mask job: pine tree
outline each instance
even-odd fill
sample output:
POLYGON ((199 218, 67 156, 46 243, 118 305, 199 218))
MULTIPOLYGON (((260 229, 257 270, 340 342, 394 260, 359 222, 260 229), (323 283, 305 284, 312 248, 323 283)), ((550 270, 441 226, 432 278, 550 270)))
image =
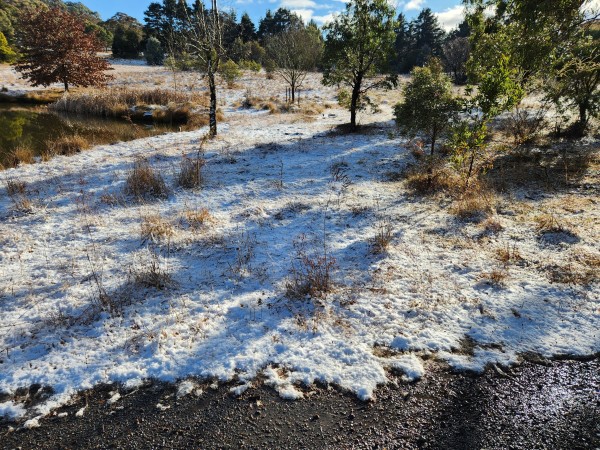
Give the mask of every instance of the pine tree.
POLYGON ((250 17, 247 13, 244 13, 241 18, 239 29, 239 33, 241 38, 244 43, 251 41, 257 40, 257 34, 255 26, 250 17))

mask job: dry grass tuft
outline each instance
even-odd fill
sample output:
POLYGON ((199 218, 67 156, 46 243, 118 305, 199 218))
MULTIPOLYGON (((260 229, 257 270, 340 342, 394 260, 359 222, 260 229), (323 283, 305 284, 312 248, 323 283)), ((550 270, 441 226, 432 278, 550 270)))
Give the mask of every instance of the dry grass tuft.
POLYGON ((290 277, 285 285, 286 291, 285 296, 291 299, 323 298, 333 289, 332 274, 337 266, 336 260, 322 249, 310 249, 305 237, 301 236, 299 240, 294 243, 296 254, 290 270, 290 277))
POLYGON ((142 218, 141 227, 141 237, 143 242, 151 241, 152 242, 166 241, 171 239, 174 234, 174 229, 173 225, 158 215, 150 215, 142 218))
POLYGON ((535 217, 536 227, 537 231, 542 234, 546 233, 550 233, 569 232, 568 228, 559 222, 555 215, 549 214, 543 214, 535 217))
POLYGON ((183 155, 180 165, 180 169, 177 178, 177 185, 187 189, 191 189, 199 187, 203 183, 202 173, 202 169, 205 164, 205 160, 199 155, 193 159, 183 155))
POLYGON ((127 177, 124 191, 126 195, 132 196, 138 200, 144 200, 162 198, 167 198, 168 194, 168 190, 164 181, 161 175, 153 170, 149 162, 146 158, 140 157, 136 159, 133 167, 127 177))
POLYGON ((481 222, 494 213, 493 197, 475 189, 471 189, 456 200, 450 209, 451 214, 462 220, 481 222))
POLYGON ((494 287, 500 288, 506 286, 506 280, 508 276, 508 271, 505 269, 495 269, 489 272, 485 272, 480 275, 480 280, 487 284, 488 284, 494 287))
POLYGON ((510 263, 518 263, 523 261, 519 251, 515 244, 511 247, 508 243, 506 246, 502 247, 496 249, 496 255, 499 261, 506 265, 510 263))
POLYGON ((483 226, 484 232, 491 234, 497 234, 503 231, 504 227, 498 220, 493 217, 488 217, 487 219, 483 221, 481 225, 483 226))
POLYGON ((64 136, 54 141, 51 141, 46 144, 47 148, 46 157, 50 157, 52 155, 72 155, 80 152, 90 147, 90 143, 83 137, 79 135, 74 135, 72 136, 64 136))
POLYGON ((190 228, 194 230, 198 230, 214 222, 214 219, 210 213, 207 208, 201 208, 196 210, 186 209, 183 213, 183 218, 190 228))
POLYGON ((388 222, 383 222, 378 225, 376 234, 372 241, 372 252, 375 254, 382 254, 386 252, 392 240, 393 236, 393 229, 392 225, 388 222))
POLYGON ((9 161, 10 165, 14 165, 15 166, 19 164, 31 164, 35 162, 35 156, 33 150, 28 147, 20 146, 11 152, 9 157, 9 161))

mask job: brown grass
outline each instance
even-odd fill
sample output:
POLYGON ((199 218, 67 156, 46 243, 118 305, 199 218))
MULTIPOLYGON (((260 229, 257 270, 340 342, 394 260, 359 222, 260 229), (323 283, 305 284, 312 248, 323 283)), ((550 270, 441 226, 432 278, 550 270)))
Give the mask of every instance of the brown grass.
POLYGON ((470 189, 456 200, 450 208, 450 213, 462 220, 479 221, 483 221, 493 214, 494 210, 494 201, 493 197, 483 191, 476 189, 470 189))
POLYGON ((199 187, 203 183, 202 174, 202 169, 205 164, 205 160, 199 155, 194 158, 183 156, 180 165, 180 169, 177 178, 177 185, 187 189, 191 189, 199 187))
POLYGON ((500 288, 505 286, 507 277, 508 277, 508 272, 504 269, 495 269, 489 272, 485 272, 480 275, 480 280, 492 286, 500 288))
POLYGON ((91 115, 105 117, 129 117, 133 119, 143 119, 148 108, 133 108, 148 105, 156 105, 164 107, 153 110, 152 116, 155 121, 162 123, 187 123, 192 115, 193 107, 207 107, 206 95, 187 93, 165 89, 137 89, 117 88, 102 90, 86 90, 79 93, 66 95, 49 107, 53 110, 84 115, 91 115))
POLYGON ((183 213, 183 217, 185 221, 189 226, 192 230, 198 230, 215 221, 210 212, 205 208, 201 208, 196 210, 186 209, 183 213))
POLYGON ((136 159, 133 167, 128 174, 124 190, 125 194, 133 197, 137 200, 144 200, 162 198, 167 198, 168 194, 168 190, 164 181, 161 175, 153 170, 149 162, 146 158, 140 157, 136 159))
POLYGON ((538 216, 534 219, 537 225, 536 228, 539 233, 565 232, 569 231, 567 227, 560 223, 554 215, 546 213, 538 216))
POLYGON ((33 150, 28 147, 20 146, 11 152, 9 159, 10 163, 11 161, 11 165, 26 164, 31 164, 35 162, 35 157, 33 150))
POLYGON ((393 236, 393 230, 392 225, 388 222, 383 222, 378 225, 376 234, 372 242, 372 249, 373 253, 378 254, 382 254, 386 252, 392 240, 393 236))
POLYGON ((158 215, 151 215, 142 218, 141 227, 141 235, 142 241, 146 242, 147 241, 156 242, 169 240, 174 234, 174 227, 169 222, 158 215))
POLYGON ((46 144, 47 150, 43 158, 48 158, 54 155, 72 155, 80 152, 90 147, 90 143, 83 137, 79 135, 75 135, 71 136, 65 136, 61 137, 56 140, 47 142, 46 144))

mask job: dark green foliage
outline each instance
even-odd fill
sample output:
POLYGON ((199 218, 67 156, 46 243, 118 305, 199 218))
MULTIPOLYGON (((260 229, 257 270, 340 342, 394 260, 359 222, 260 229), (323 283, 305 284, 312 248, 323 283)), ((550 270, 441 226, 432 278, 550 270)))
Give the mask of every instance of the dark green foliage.
POLYGON ((112 50, 113 56, 117 58, 138 58, 141 49, 142 33, 139 29, 133 28, 126 28, 120 24, 116 29, 113 39, 112 50))
POLYGON ((444 42, 445 34, 441 28, 436 17, 429 8, 422 10, 418 17, 412 21, 408 23, 403 13, 398 16, 397 26, 395 30, 396 35, 395 46, 395 56, 392 62, 396 70, 401 73, 408 73, 414 66, 423 66, 433 56, 440 57, 442 54, 442 46, 444 42))
POLYGON ((323 63, 324 72, 323 83, 327 85, 343 85, 351 89, 349 107, 351 114, 351 129, 357 129, 356 115, 361 106, 368 103, 367 93, 371 88, 380 87, 390 87, 396 83, 395 77, 390 77, 383 79, 376 75, 390 72, 389 62, 394 49, 396 21, 394 19, 395 10, 384 0, 352 0, 346 7, 346 11, 338 16, 329 24, 325 26, 326 36, 323 63))
POLYGON ((265 16, 259 23, 258 36, 259 41, 264 44, 264 41, 268 38, 284 31, 290 28, 300 28, 304 27, 302 19, 297 15, 286 8, 279 8, 274 14, 268 9, 265 16))
POLYGON ((257 32, 255 26, 250 17, 247 13, 243 13, 239 26, 239 35, 243 42, 246 43, 257 39, 257 32))
POLYGON ((434 154, 436 141, 443 135, 457 117, 460 107, 459 103, 452 93, 451 81, 443 72, 441 61, 433 59, 423 67, 417 67, 413 69, 411 82, 404 87, 404 101, 395 106, 395 120, 402 133, 413 137, 419 133, 424 134, 430 142, 431 154, 434 154))
POLYGON ((146 44, 145 53, 145 57, 148 65, 162 65, 164 62, 164 51, 159 40, 154 37, 152 37, 147 40, 146 44))

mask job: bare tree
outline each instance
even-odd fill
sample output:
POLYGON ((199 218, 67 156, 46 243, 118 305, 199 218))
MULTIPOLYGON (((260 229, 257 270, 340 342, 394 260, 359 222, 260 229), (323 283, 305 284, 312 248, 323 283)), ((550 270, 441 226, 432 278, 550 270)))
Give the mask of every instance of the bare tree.
POLYGON ((187 37, 186 42, 191 54, 198 60, 199 64, 206 73, 208 80, 210 98, 209 115, 209 136, 214 138, 217 134, 217 103, 216 76, 221 60, 225 54, 225 50, 223 46, 223 33, 220 15, 217 4, 217 0, 211 0, 211 10, 206 10, 201 2, 197 1, 194 6, 193 15, 189 17, 187 29, 185 33, 187 37))
POLYGON ((313 30, 304 28, 288 28, 288 29, 269 38, 266 44, 268 56, 274 61, 276 67, 275 72, 281 76, 289 85, 291 89, 291 103, 295 101, 297 91, 301 86, 308 72, 316 67, 317 62, 320 60, 323 50, 323 44, 318 31, 314 32, 313 30))
POLYGON ((458 37, 445 42, 442 48, 445 67, 452 75, 453 81, 457 84, 461 84, 465 83, 467 78, 466 71, 466 66, 470 53, 470 44, 468 38, 462 37, 458 37))

